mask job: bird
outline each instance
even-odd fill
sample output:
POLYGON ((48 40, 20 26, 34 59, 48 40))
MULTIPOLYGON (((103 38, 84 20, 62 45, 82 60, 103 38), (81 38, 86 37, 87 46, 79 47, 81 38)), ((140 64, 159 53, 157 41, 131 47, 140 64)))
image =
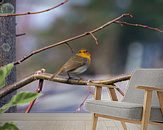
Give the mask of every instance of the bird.
POLYGON ((77 76, 82 73, 86 71, 88 68, 91 62, 91 54, 85 49, 80 49, 77 53, 68 60, 56 73, 51 76, 51 79, 53 79, 53 78, 58 76, 59 75, 67 74, 69 79, 70 78, 72 77, 69 75, 75 75, 77 76))

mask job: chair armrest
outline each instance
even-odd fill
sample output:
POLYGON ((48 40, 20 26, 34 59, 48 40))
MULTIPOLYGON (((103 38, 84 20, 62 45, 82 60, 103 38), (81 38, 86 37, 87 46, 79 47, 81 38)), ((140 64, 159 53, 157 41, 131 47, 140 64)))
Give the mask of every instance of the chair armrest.
POLYGON ((116 94, 115 89, 119 92, 124 95, 122 91, 116 86, 114 85, 109 85, 101 84, 97 83, 99 84, 90 82, 86 84, 89 86, 92 85, 90 86, 95 86, 95 98, 96 100, 100 100, 101 99, 102 87, 107 87, 107 88, 109 92, 109 94, 112 100, 114 101, 118 101, 117 95, 116 94))
POLYGON ((87 85, 90 86, 105 87, 110 88, 116 88, 116 86, 103 84, 97 83, 88 82, 87 85))
POLYGON ((150 113, 151 109, 151 105, 152 93, 153 91, 157 91, 157 94, 161 110, 162 115, 163 113, 163 101, 162 103, 163 99, 163 89, 158 87, 148 86, 139 86, 135 88, 140 89, 146 90, 145 91, 144 99, 143 112, 142 121, 143 123, 147 122, 145 123, 149 122, 150 113))
POLYGON ((156 87, 148 86, 139 86, 135 88, 140 89, 142 89, 148 91, 156 91, 163 92, 163 88, 156 87))
POLYGON ((124 96, 124 94, 122 90, 118 87, 113 84, 114 85, 109 85, 97 83, 88 82, 87 85, 90 86, 104 87, 105 87, 111 90, 111 89, 115 89, 116 90, 123 96, 124 96))

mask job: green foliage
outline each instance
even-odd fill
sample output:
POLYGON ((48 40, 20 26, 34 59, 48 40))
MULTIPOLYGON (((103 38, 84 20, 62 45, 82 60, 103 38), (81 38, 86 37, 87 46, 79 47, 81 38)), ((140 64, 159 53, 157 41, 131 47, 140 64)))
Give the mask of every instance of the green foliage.
POLYGON ((18 93, 13 97, 12 98, 9 102, 0 108, 0 113, 3 113, 11 107, 14 106, 23 104, 28 103, 33 100, 39 97, 40 95, 41 94, 34 92, 36 93, 30 92, 20 92, 22 93, 18 93))
POLYGON ((4 87, 5 85, 5 79, 10 73, 14 65, 12 64, 14 63, 9 63, 11 64, 8 64, 0 68, 0 88, 4 87))
POLYGON ((11 102, 8 103, 4 105, 0 108, 0 113, 4 113, 6 111, 11 107, 13 106, 9 103, 11 102))
POLYGON ((19 130, 17 126, 15 124, 11 123, 6 123, 2 126, 0 126, 0 130, 19 130))
MULTIPOLYGON (((13 97, 12 98, 7 104, 3 105, 0 109, 0 113, 2 113, 8 110, 10 107, 23 104, 27 103, 39 97, 40 95, 39 93, 25 92, 20 92, 22 93, 18 93, 13 97)), ((0 88, 4 87, 5 85, 5 78, 9 75, 11 71, 14 66, 13 63, 11 63, 5 66, 0 68, 0 88)), ((17 126, 11 123, 6 123, 2 126, 0 126, 0 130, 20 130, 16 127, 17 126)))
POLYGON ((10 102, 14 105, 21 105, 29 102, 39 97, 41 95, 39 93, 33 92, 23 92, 19 93, 15 96, 12 98, 10 102))
POLYGON ((15 11, 15 9, 13 5, 9 3, 4 3, 6 4, 2 4, 0 7, 0 13, 4 13, 2 14, 7 13, 14 13, 15 11))

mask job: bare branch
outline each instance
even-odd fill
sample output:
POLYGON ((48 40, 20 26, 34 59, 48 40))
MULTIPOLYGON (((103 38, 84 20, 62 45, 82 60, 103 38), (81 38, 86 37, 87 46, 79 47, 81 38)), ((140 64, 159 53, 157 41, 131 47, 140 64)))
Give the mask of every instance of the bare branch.
POLYGON ((67 43, 71 41, 73 41, 80 38, 84 37, 91 34, 92 33, 98 32, 99 31, 108 26, 112 24, 116 21, 122 18, 127 17, 131 17, 133 16, 127 13, 126 14, 122 14, 122 15, 116 18, 115 18, 99 27, 94 29, 95 30, 92 30, 88 32, 86 32, 84 33, 70 38, 59 42, 53 44, 42 48, 34 51, 32 52, 28 55, 19 60, 14 62, 14 65, 20 64, 22 62, 26 60, 32 56, 41 52, 47 50, 51 48, 53 48, 60 45, 67 43))
MULTIPOLYGON (((80 80, 70 79, 68 80, 64 78, 54 77, 53 79, 51 78, 52 74, 46 73, 36 73, 38 74, 34 74, 25 78, 20 81, 13 84, 5 87, 1 89, 0 90, 0 98, 1 98, 14 91, 25 86, 26 85, 36 80, 41 80, 39 79, 46 80, 67 84, 78 85, 87 85, 90 81, 90 80, 80 80)), ((91 84, 92 83, 99 84, 104 84, 104 87, 108 87, 105 85, 111 85, 115 83, 123 81, 128 80, 130 79, 131 75, 122 75, 124 76, 119 76, 115 78, 103 80, 91 80, 91 84)))
POLYGON ((120 88, 116 87, 116 89, 122 96, 126 95, 124 93, 120 88))
POLYGON ((91 94, 90 92, 89 92, 82 102, 76 110, 76 112, 80 112, 82 107, 86 101, 87 99, 91 94))
POLYGON ((35 12, 27 12, 23 13, 9 14, 0 14, 0 17, 4 17, 15 16, 20 16, 31 15, 44 13, 52 10, 66 3, 67 2, 69 1, 67 0, 62 1, 64 2, 59 3, 59 4, 47 9, 35 12))
POLYGON ((98 40, 92 32, 90 32, 90 34, 95 41, 96 45, 98 45, 98 43, 99 45, 98 40))
MULTIPOLYGON (((44 80, 42 78, 41 80, 40 78, 38 87, 36 91, 38 93, 40 93, 41 92, 43 88, 43 84, 44 80)), ((30 103, 27 108, 26 107, 25 113, 29 113, 33 106, 36 100, 35 98, 31 103, 30 101, 30 103)))
MULTIPOLYGON (((125 17, 129 17, 132 18, 133 16, 128 13, 124 14, 123 14, 118 17, 113 19, 110 21, 109 21, 101 26, 96 28, 92 30, 81 34, 70 38, 59 42, 53 44, 48 46, 46 46, 40 49, 36 50, 32 52, 26 56, 25 56, 19 60, 14 62, 14 65, 20 64, 22 62, 26 60, 34 55, 46 50, 48 50, 48 49, 56 47, 60 45, 65 44, 67 43, 75 40, 86 36, 89 35, 90 35, 101 30, 106 27, 114 23, 121 24, 122 26, 122 24, 126 25, 135 26, 137 25, 138 27, 142 27, 154 30, 160 32, 161 32, 163 31, 157 28, 154 28, 147 26, 139 24, 130 24, 126 22, 124 22, 118 21, 121 19, 125 17)), ((94 35, 91 36, 94 38, 94 35)))
POLYGON ((22 33, 20 34, 16 34, 16 37, 18 37, 26 35, 26 33, 22 33))
POLYGON ((116 21, 114 22, 121 25, 132 26, 144 28, 155 31, 162 33, 163 33, 163 29, 162 31, 161 29, 148 26, 147 25, 139 24, 130 23, 122 21, 116 21))
MULTIPOLYGON (((40 93, 42 91, 43 87, 44 80, 43 79, 39 79, 39 83, 37 88, 36 91, 38 93, 40 93)), ((35 98, 34 100, 30 102, 30 103, 27 107, 25 111, 25 113, 29 113, 33 106, 36 100, 35 98)), ((35 74, 42 74, 46 71, 45 70, 43 67, 42 69, 35 72, 35 74)))
POLYGON ((73 48, 67 43, 65 43, 69 48, 71 50, 72 54, 74 53, 73 48))

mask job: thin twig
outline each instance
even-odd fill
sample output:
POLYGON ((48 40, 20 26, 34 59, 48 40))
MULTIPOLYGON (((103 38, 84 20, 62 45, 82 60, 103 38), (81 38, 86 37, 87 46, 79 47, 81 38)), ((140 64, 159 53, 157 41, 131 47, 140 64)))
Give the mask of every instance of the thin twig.
MULTIPOLYGON (((92 87, 90 86, 95 86, 95 85, 95 83, 90 82, 92 81, 88 81, 87 86, 88 84, 87 88, 88 86, 88 93, 82 102, 76 110, 76 112, 80 112, 82 107, 90 95, 94 96, 94 92, 92 91, 92 87)), ((97 85, 98 85, 100 84, 96 84, 97 85)), ((103 85, 104 88, 104 83, 103 85)), ((100 86, 101 85, 102 85, 101 83, 100 86)), ((102 86, 101 86, 101 87, 102 87, 102 86)))
POLYGON ((162 33, 163 33, 163 29, 162 31, 161 29, 148 26, 147 25, 139 24, 130 23, 122 21, 115 21, 114 23, 120 24, 121 25, 132 26, 145 28, 151 30, 156 31, 162 33))
POLYGON ((88 35, 91 35, 91 33, 94 33, 99 31, 108 26, 112 24, 116 21, 122 18, 127 17, 131 17, 133 16, 127 13, 125 14, 123 14, 116 18, 115 18, 99 27, 94 29, 95 30, 92 30, 88 32, 86 32, 84 33, 70 38, 59 42, 53 44, 42 48, 34 51, 32 52, 28 55, 24 57, 19 60, 14 62, 14 65, 20 64, 22 62, 26 60, 32 56, 41 52, 47 50, 51 48, 53 48, 57 46, 61 45, 74 40, 84 37, 88 35))
POLYGON ((123 96, 124 96, 124 92, 119 88, 117 86, 116 90, 123 96))
MULTIPOLYGON (((40 78, 38 87, 36 91, 38 93, 40 93, 41 92, 43 88, 43 84, 44 80, 42 78, 41 80, 40 78)), ((36 100, 35 98, 28 106, 25 111, 25 113, 29 113, 33 106, 36 100)))
POLYGON ((90 32, 90 34, 95 41, 96 45, 98 45, 98 43, 99 45, 98 40, 92 32, 90 32))
MULTIPOLYGON (((14 91, 25 86, 26 85, 36 80, 43 79, 43 80, 47 80, 51 81, 56 82, 67 84, 80 85, 88 85, 88 84, 90 81, 90 80, 80 80, 70 79, 68 80, 65 78, 54 77, 53 79, 51 78, 52 74, 44 73, 39 73, 41 74, 37 73, 39 74, 34 74, 23 79, 22 80, 11 85, 5 86, 5 87, 0 89, 0 98, 1 98, 14 91)), ((119 76, 111 79, 103 80, 91 80, 91 84, 92 83, 99 84, 104 84, 104 88, 105 87, 108 87, 106 86, 105 85, 111 85, 118 82, 125 81, 130 79, 131 75, 122 75, 124 76, 119 76)))
MULTIPOLYGON (((43 79, 39 79, 39 84, 37 89, 36 90, 37 93, 40 93, 41 92, 43 88, 43 84, 44 80, 43 79)), ((36 99, 32 101, 28 106, 25 111, 25 113, 29 113, 33 106, 36 100, 36 99)), ((42 69, 35 72, 36 75, 45 73, 45 69, 43 67, 42 69)))
POLYGON ((118 87, 114 84, 113 85, 118 92, 124 97, 124 92, 118 87))
POLYGON ((20 34, 16 34, 16 37, 18 37, 26 35, 26 33, 22 33, 20 34))
POLYGON ((91 94, 90 91, 86 96, 82 102, 76 110, 76 112, 80 112, 82 107, 86 101, 87 99, 91 94))
POLYGON ((72 54, 74 53, 73 48, 67 43, 65 43, 69 48, 71 50, 72 54))
POLYGON ((39 14, 50 11, 66 3, 67 1, 68 3, 68 0, 64 0, 64 1, 50 8, 43 10, 35 12, 27 12, 23 13, 9 14, 0 14, 0 17, 4 17, 15 16, 21 16, 30 15, 39 14))

